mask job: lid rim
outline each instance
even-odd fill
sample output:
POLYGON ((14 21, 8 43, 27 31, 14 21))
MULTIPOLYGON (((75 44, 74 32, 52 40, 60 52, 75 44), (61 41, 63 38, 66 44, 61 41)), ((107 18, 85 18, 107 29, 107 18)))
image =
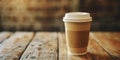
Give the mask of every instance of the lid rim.
POLYGON ((73 20, 79 20, 77 19, 81 20, 80 19, 84 20, 89 19, 93 19, 91 17, 89 18, 63 18, 63 20, 67 20, 67 19, 71 20, 75 19, 73 20))
POLYGON ((78 20, 73 20, 75 21, 71 20, 67 21, 69 20, 62 20, 65 22, 88 22, 93 20, 83 20, 85 21, 81 20, 82 21, 78 20))

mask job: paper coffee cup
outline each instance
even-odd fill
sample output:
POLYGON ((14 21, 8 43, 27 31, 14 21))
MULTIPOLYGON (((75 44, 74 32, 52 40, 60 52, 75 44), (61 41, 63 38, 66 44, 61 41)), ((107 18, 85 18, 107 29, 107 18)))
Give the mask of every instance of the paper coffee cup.
POLYGON ((70 13, 66 13, 64 18, 63 19, 63 20, 65 24, 65 30, 66 36, 66 40, 68 51, 69 54, 76 55, 81 55, 86 54, 87 50, 88 43, 89 39, 89 35, 90 27, 92 19, 90 16, 90 14, 85 12, 68 12, 70 13))

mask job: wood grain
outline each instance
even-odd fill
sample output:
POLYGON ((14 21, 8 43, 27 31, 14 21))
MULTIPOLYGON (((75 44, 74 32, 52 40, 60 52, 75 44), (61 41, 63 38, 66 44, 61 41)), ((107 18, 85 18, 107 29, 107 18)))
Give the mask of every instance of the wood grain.
POLYGON ((92 36, 104 49, 116 60, 120 60, 120 32, 94 32, 93 31, 92 36))
POLYGON ((22 56, 20 60, 57 60, 57 33, 53 32, 37 32, 34 38, 26 50, 22 56))
POLYGON ((33 32, 15 32, 14 34, 10 32, 0 32, 0 60, 120 60, 120 50, 119 45, 120 47, 120 32, 91 32, 90 35, 88 47, 88 53, 85 55, 79 56, 81 55, 69 55, 67 54, 67 50, 65 38, 65 34, 60 32, 59 33, 55 32, 36 32, 35 37, 33 32))
POLYGON ((0 44, 12 34, 12 32, 0 32, 0 44))
POLYGON ((21 55, 26 47, 28 43, 29 43, 33 36, 33 33, 31 32, 17 32, 15 33, 8 39, 3 42, 0 47, 0 60, 18 60, 21 55))
POLYGON ((59 60, 113 60, 111 56, 108 54, 107 53, 104 49, 99 46, 93 38, 92 39, 90 35, 90 38, 88 48, 88 53, 85 55, 80 56, 78 55, 68 55, 67 53, 67 49, 66 44, 65 37, 64 33, 60 34, 62 33, 59 33, 59 60))

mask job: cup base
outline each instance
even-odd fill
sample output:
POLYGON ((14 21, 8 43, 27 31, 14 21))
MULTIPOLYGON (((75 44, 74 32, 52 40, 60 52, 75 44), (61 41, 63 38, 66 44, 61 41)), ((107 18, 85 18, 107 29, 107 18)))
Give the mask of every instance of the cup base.
POLYGON ((74 53, 68 52, 69 55, 83 55, 87 54, 87 52, 79 53, 74 53))
POLYGON ((87 52, 87 48, 68 48, 68 54, 73 55, 85 55, 87 52))

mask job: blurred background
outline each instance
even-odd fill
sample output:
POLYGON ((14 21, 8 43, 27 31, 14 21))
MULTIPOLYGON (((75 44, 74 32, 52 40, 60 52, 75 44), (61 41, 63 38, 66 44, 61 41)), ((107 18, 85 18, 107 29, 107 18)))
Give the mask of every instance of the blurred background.
POLYGON ((120 0, 0 0, 0 31, 64 31, 64 24, 62 20, 63 17, 66 12, 78 11, 85 12, 90 12, 93 19, 91 31, 120 31, 120 0))

